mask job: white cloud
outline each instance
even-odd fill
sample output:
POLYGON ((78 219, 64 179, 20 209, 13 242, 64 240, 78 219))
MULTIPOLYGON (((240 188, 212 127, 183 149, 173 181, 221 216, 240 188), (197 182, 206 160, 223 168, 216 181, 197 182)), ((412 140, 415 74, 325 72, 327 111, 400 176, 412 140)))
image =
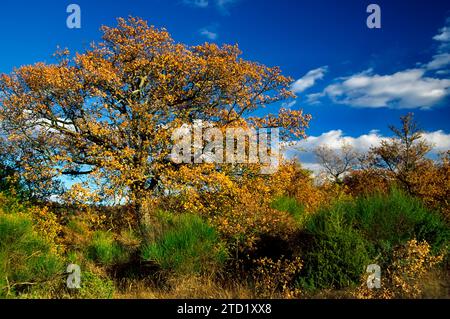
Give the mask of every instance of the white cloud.
POLYGON ((205 37, 209 39, 210 40, 216 40, 218 37, 218 33, 217 33, 206 28, 200 30, 200 34, 205 37))
POLYGON ((303 168, 307 169, 307 170, 311 171, 313 176, 317 176, 323 171, 323 167, 320 164, 316 163, 301 163, 303 168))
MULTIPOLYGON (((288 158, 296 157, 299 159, 303 166, 317 173, 321 171, 321 167, 316 161, 313 151, 319 146, 326 145, 333 149, 338 150, 344 143, 353 146, 353 148, 359 152, 364 153, 368 151, 372 147, 379 146, 382 140, 389 138, 382 135, 377 130, 373 130, 366 134, 356 137, 346 136, 342 130, 332 130, 319 136, 311 136, 304 140, 297 142, 286 150, 286 154, 288 158)), ((433 132, 427 132, 423 133, 424 140, 433 145, 433 149, 430 154, 433 158, 440 152, 450 150, 450 135, 441 130, 433 132)))
POLYGON ((438 70, 436 73, 436 74, 441 75, 446 75, 450 74, 450 70, 438 70))
POLYGON ((227 14, 229 13, 228 8, 233 4, 234 4, 240 0, 216 0, 216 4, 218 8, 222 13, 227 14))
POLYGON ((425 77, 425 69, 410 69, 387 75, 370 74, 371 72, 365 72, 353 75, 349 77, 339 79, 337 83, 328 86, 323 92, 336 103, 349 105, 356 107, 364 107, 377 108, 381 107, 402 108, 429 108, 446 98, 450 93, 450 80, 425 77))
POLYGON ((311 136, 304 140, 297 142, 295 146, 297 148, 303 149, 307 151, 311 151, 318 147, 322 145, 326 145, 333 149, 339 149, 342 145, 344 143, 351 145, 357 150, 363 152, 369 150, 371 146, 376 146, 380 144, 382 138, 377 131, 373 130, 367 134, 356 137, 345 136, 342 130, 332 130, 319 136, 311 136))
MULTIPOLYGON (((403 70, 390 74, 375 74, 372 69, 346 77, 335 79, 334 83, 326 87, 323 92, 309 95, 307 100, 311 104, 316 104, 322 97, 327 96, 335 103, 358 107, 378 108, 387 107, 395 109, 417 108, 428 109, 443 101, 450 95, 450 80, 437 77, 448 74, 447 68, 450 64, 450 17, 445 25, 433 39, 440 42, 439 49, 430 62, 426 63, 418 63, 415 68, 403 70), (435 77, 426 73, 434 70, 435 77)), ((300 89, 313 85, 315 81, 304 82, 300 81, 300 89)))
MULTIPOLYGON (((450 26, 447 25, 439 30, 439 34, 433 37, 434 40, 440 42, 450 42, 450 26)), ((450 19, 447 19, 447 24, 450 24, 450 19)))
POLYGON ((208 7, 209 3, 209 1, 207 0, 183 0, 184 3, 191 6, 202 8, 204 8, 208 7))
POLYGON ((328 67, 324 66, 310 71, 305 75, 301 78, 296 81, 292 86, 291 89, 293 93, 301 93, 308 89, 309 88, 315 85, 316 81, 323 79, 324 76, 327 71, 328 67))
POLYGON ((427 64, 427 69, 430 70, 437 70, 447 66, 448 65, 450 65, 450 54, 448 53, 443 53, 441 54, 440 54, 433 56, 433 60, 427 64))
POLYGON ((216 2, 217 6, 222 7, 226 7, 226 6, 234 3, 238 1, 236 0, 216 0, 216 2))
POLYGON ((297 101, 296 100, 292 100, 294 101, 286 102, 282 103, 282 107, 288 109, 289 109, 297 104, 297 101))
POLYGON ((438 34, 433 37, 433 41, 434 40, 440 43, 439 50, 438 48, 438 53, 448 53, 450 49, 450 16, 446 21, 446 25, 442 28, 440 29, 438 34))
POLYGON ((449 53, 450 47, 450 18, 448 18, 446 22, 446 26, 441 29, 437 35, 433 37, 433 41, 434 40, 440 43, 439 49, 438 50, 438 54, 434 56, 432 61, 428 63, 427 68, 430 70, 438 70, 450 65, 450 51, 449 53))
POLYGON ((433 152, 434 151, 439 152, 450 150, 450 134, 446 134, 444 131, 440 130, 438 131, 426 133, 423 134, 425 140, 432 144, 434 148, 433 152))
POLYGON ((183 0, 183 3, 187 5, 199 8, 206 8, 210 7, 210 5, 214 4, 218 10, 224 14, 228 14, 228 8, 233 4, 239 1, 240 0, 183 0))
POLYGON ((306 103, 307 103, 311 105, 320 104, 320 97, 321 99, 324 95, 324 93, 315 93, 307 95, 307 98, 306 103))

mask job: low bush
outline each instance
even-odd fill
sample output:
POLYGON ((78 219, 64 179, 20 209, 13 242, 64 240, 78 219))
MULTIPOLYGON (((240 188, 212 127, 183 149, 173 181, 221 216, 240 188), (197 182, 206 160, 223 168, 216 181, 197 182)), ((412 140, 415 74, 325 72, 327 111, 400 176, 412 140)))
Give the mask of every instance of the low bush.
POLYGON ((353 201, 342 200, 329 207, 324 208, 310 218, 306 224, 305 233, 309 240, 301 245, 302 257, 305 263, 300 282, 305 288, 343 288, 356 285, 369 264, 375 262, 385 269, 392 263, 392 251, 397 247, 404 244, 413 239, 421 241, 426 241, 430 244, 432 253, 436 254, 447 250, 450 237, 449 229, 439 215, 435 214, 424 207, 420 201, 393 188, 389 194, 376 194, 359 198, 353 201))
POLYGON ((22 213, 26 213, 27 209, 26 204, 24 204, 20 197, 11 195, 4 192, 0 192, 0 212, 6 213, 9 214, 22 213))
MULTIPOLYGON (((353 292, 354 297, 364 299, 418 298, 427 298, 425 290, 426 290, 430 278, 434 281, 440 283, 439 279, 431 277, 436 268, 443 260, 443 255, 432 256, 430 245, 425 241, 419 243, 417 240, 413 239, 393 250, 392 263, 384 273, 381 289, 369 289, 367 286, 368 273, 364 276, 360 287, 353 292)), ((443 282, 442 287, 438 287, 438 291, 446 288, 443 282)), ((446 295, 445 291, 439 295, 446 295)))
POLYGON ((349 229, 330 233, 316 234, 303 256, 304 262, 304 267, 299 282, 302 287, 308 290, 325 289, 331 288, 340 289, 358 284, 359 280, 367 265, 371 264, 371 260, 372 253, 371 244, 358 233, 349 229))
POLYGON ((75 294, 72 294, 72 297, 76 298, 85 299, 112 299, 115 289, 114 284, 112 280, 108 278, 102 277, 91 272, 87 271, 82 273, 81 280, 81 289, 77 290, 75 294))
POLYGON ((302 224, 306 217, 305 213, 304 206, 300 205, 296 199, 290 197, 284 196, 276 198, 272 203, 271 206, 274 209, 285 212, 289 213, 296 221, 297 223, 302 224))
POLYGON ((35 232, 31 219, 25 215, 19 214, 5 214, 0 212, 0 297, 7 297, 16 295, 28 289, 32 286, 39 283, 43 283, 50 280, 65 270, 60 257, 54 253, 50 244, 43 239, 35 232))
POLYGON ((276 262, 269 258, 262 258, 255 261, 255 265, 256 267, 253 274, 253 278, 255 287, 255 292, 259 298, 273 298, 281 296, 284 298, 297 298, 300 294, 300 290, 295 287, 295 280, 302 267, 302 260, 298 257, 292 260, 282 258, 276 261, 276 262))
POLYGON ((172 271, 178 274, 196 274, 208 272, 212 272, 223 264, 227 257, 227 253, 224 247, 220 241, 216 231, 198 216, 187 214, 176 216, 166 213, 158 213, 158 221, 162 224, 160 227, 161 231, 152 242, 144 246, 142 250, 142 255, 143 259, 157 263, 163 270, 172 271))
POLYGON ((410 196, 399 190, 392 189, 389 195, 384 195, 376 194, 370 197, 364 197, 357 199, 354 203, 346 205, 346 223, 361 231, 365 236, 369 240, 377 247, 380 253, 386 250, 391 251, 395 246, 403 244, 412 239, 416 239, 420 241, 427 241, 431 246, 431 251, 437 254, 448 245, 450 238, 450 232, 448 227, 439 215, 429 210, 423 205, 421 201, 410 196))
POLYGON ((126 262, 129 258, 129 254, 127 250, 115 240, 113 233, 102 231, 98 231, 94 233, 92 239, 87 248, 87 257, 93 261, 99 264, 106 266, 110 266, 126 262))

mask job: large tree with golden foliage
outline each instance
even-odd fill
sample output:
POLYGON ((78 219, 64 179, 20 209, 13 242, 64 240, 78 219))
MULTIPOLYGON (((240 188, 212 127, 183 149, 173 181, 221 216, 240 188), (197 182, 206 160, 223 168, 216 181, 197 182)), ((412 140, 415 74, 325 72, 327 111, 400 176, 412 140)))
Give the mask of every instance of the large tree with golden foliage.
POLYGON ((140 200, 155 191, 170 164, 167 160, 173 130, 182 124, 200 120, 207 121, 220 128, 231 126, 260 127, 284 127, 283 136, 290 139, 303 137, 310 118, 301 111, 281 110, 279 115, 252 118, 252 112, 269 104, 293 97, 289 89, 292 80, 282 75, 279 68, 266 66, 240 58, 241 53, 237 46, 225 45, 221 47, 207 43, 197 46, 188 46, 174 41, 166 30, 148 26, 144 20, 131 17, 127 19, 118 19, 117 27, 103 27, 103 40, 84 52, 73 57, 66 49, 57 53, 58 62, 54 64, 37 63, 31 66, 22 66, 9 75, 2 75, 0 79, 0 119, 6 146, 18 155, 13 158, 20 163, 24 171, 23 178, 37 182, 40 188, 46 188, 45 182, 62 175, 83 177, 85 184, 75 184, 72 188, 78 199, 100 200, 104 198, 124 198, 139 206, 140 200))

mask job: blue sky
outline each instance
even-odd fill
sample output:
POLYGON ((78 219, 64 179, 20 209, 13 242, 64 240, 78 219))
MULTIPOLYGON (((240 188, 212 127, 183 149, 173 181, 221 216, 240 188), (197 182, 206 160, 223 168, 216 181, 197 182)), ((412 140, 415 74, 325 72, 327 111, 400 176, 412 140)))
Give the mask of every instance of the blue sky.
MULTIPOLYGON (((450 1, 432 0, 405 1, 401 0, 263 0, 141 0, 125 1, 103 0, 38 1, 2 0, 0 14, 0 29, 2 33, 0 44, 0 72, 9 73, 14 67, 41 61, 52 62, 51 56, 57 46, 67 47, 72 51, 81 51, 101 36, 100 25, 115 25, 115 17, 133 15, 143 17, 155 26, 167 28, 175 40, 189 44, 197 44, 207 41, 219 43, 238 43, 246 59, 254 60, 270 66, 280 66, 284 73, 297 81, 293 87, 299 97, 292 108, 302 108, 314 116, 309 132, 311 145, 323 142, 336 143, 344 139, 364 149, 370 141, 376 142, 380 137, 389 135, 388 124, 397 123, 399 116, 408 112, 414 112, 419 123, 429 133, 427 137, 441 149, 450 148, 450 1), (81 7, 81 29, 67 29, 66 24, 66 7, 73 2, 81 7), (377 3, 381 9, 382 29, 368 29, 366 8, 371 3, 377 3)), ((281 105, 272 105, 268 111, 276 111, 281 105)))

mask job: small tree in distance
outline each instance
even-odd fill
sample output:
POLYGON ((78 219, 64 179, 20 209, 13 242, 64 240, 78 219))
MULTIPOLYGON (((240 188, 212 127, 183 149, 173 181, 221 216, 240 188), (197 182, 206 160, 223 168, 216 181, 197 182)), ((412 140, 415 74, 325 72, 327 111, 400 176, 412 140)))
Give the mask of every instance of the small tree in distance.
POLYGON ((433 147, 428 142, 423 139, 423 132, 419 129, 412 113, 401 117, 401 127, 390 126, 391 131, 395 134, 392 138, 382 141, 380 146, 372 148, 370 152, 375 166, 387 170, 409 193, 413 193, 413 173, 417 171, 431 161, 426 157, 433 147))
POLYGON ((360 155, 351 145, 347 143, 343 143, 339 150, 335 150, 327 145, 322 145, 316 148, 314 151, 315 156, 318 162, 324 169, 326 174, 334 183, 341 184, 345 175, 356 168, 359 162, 360 155))

